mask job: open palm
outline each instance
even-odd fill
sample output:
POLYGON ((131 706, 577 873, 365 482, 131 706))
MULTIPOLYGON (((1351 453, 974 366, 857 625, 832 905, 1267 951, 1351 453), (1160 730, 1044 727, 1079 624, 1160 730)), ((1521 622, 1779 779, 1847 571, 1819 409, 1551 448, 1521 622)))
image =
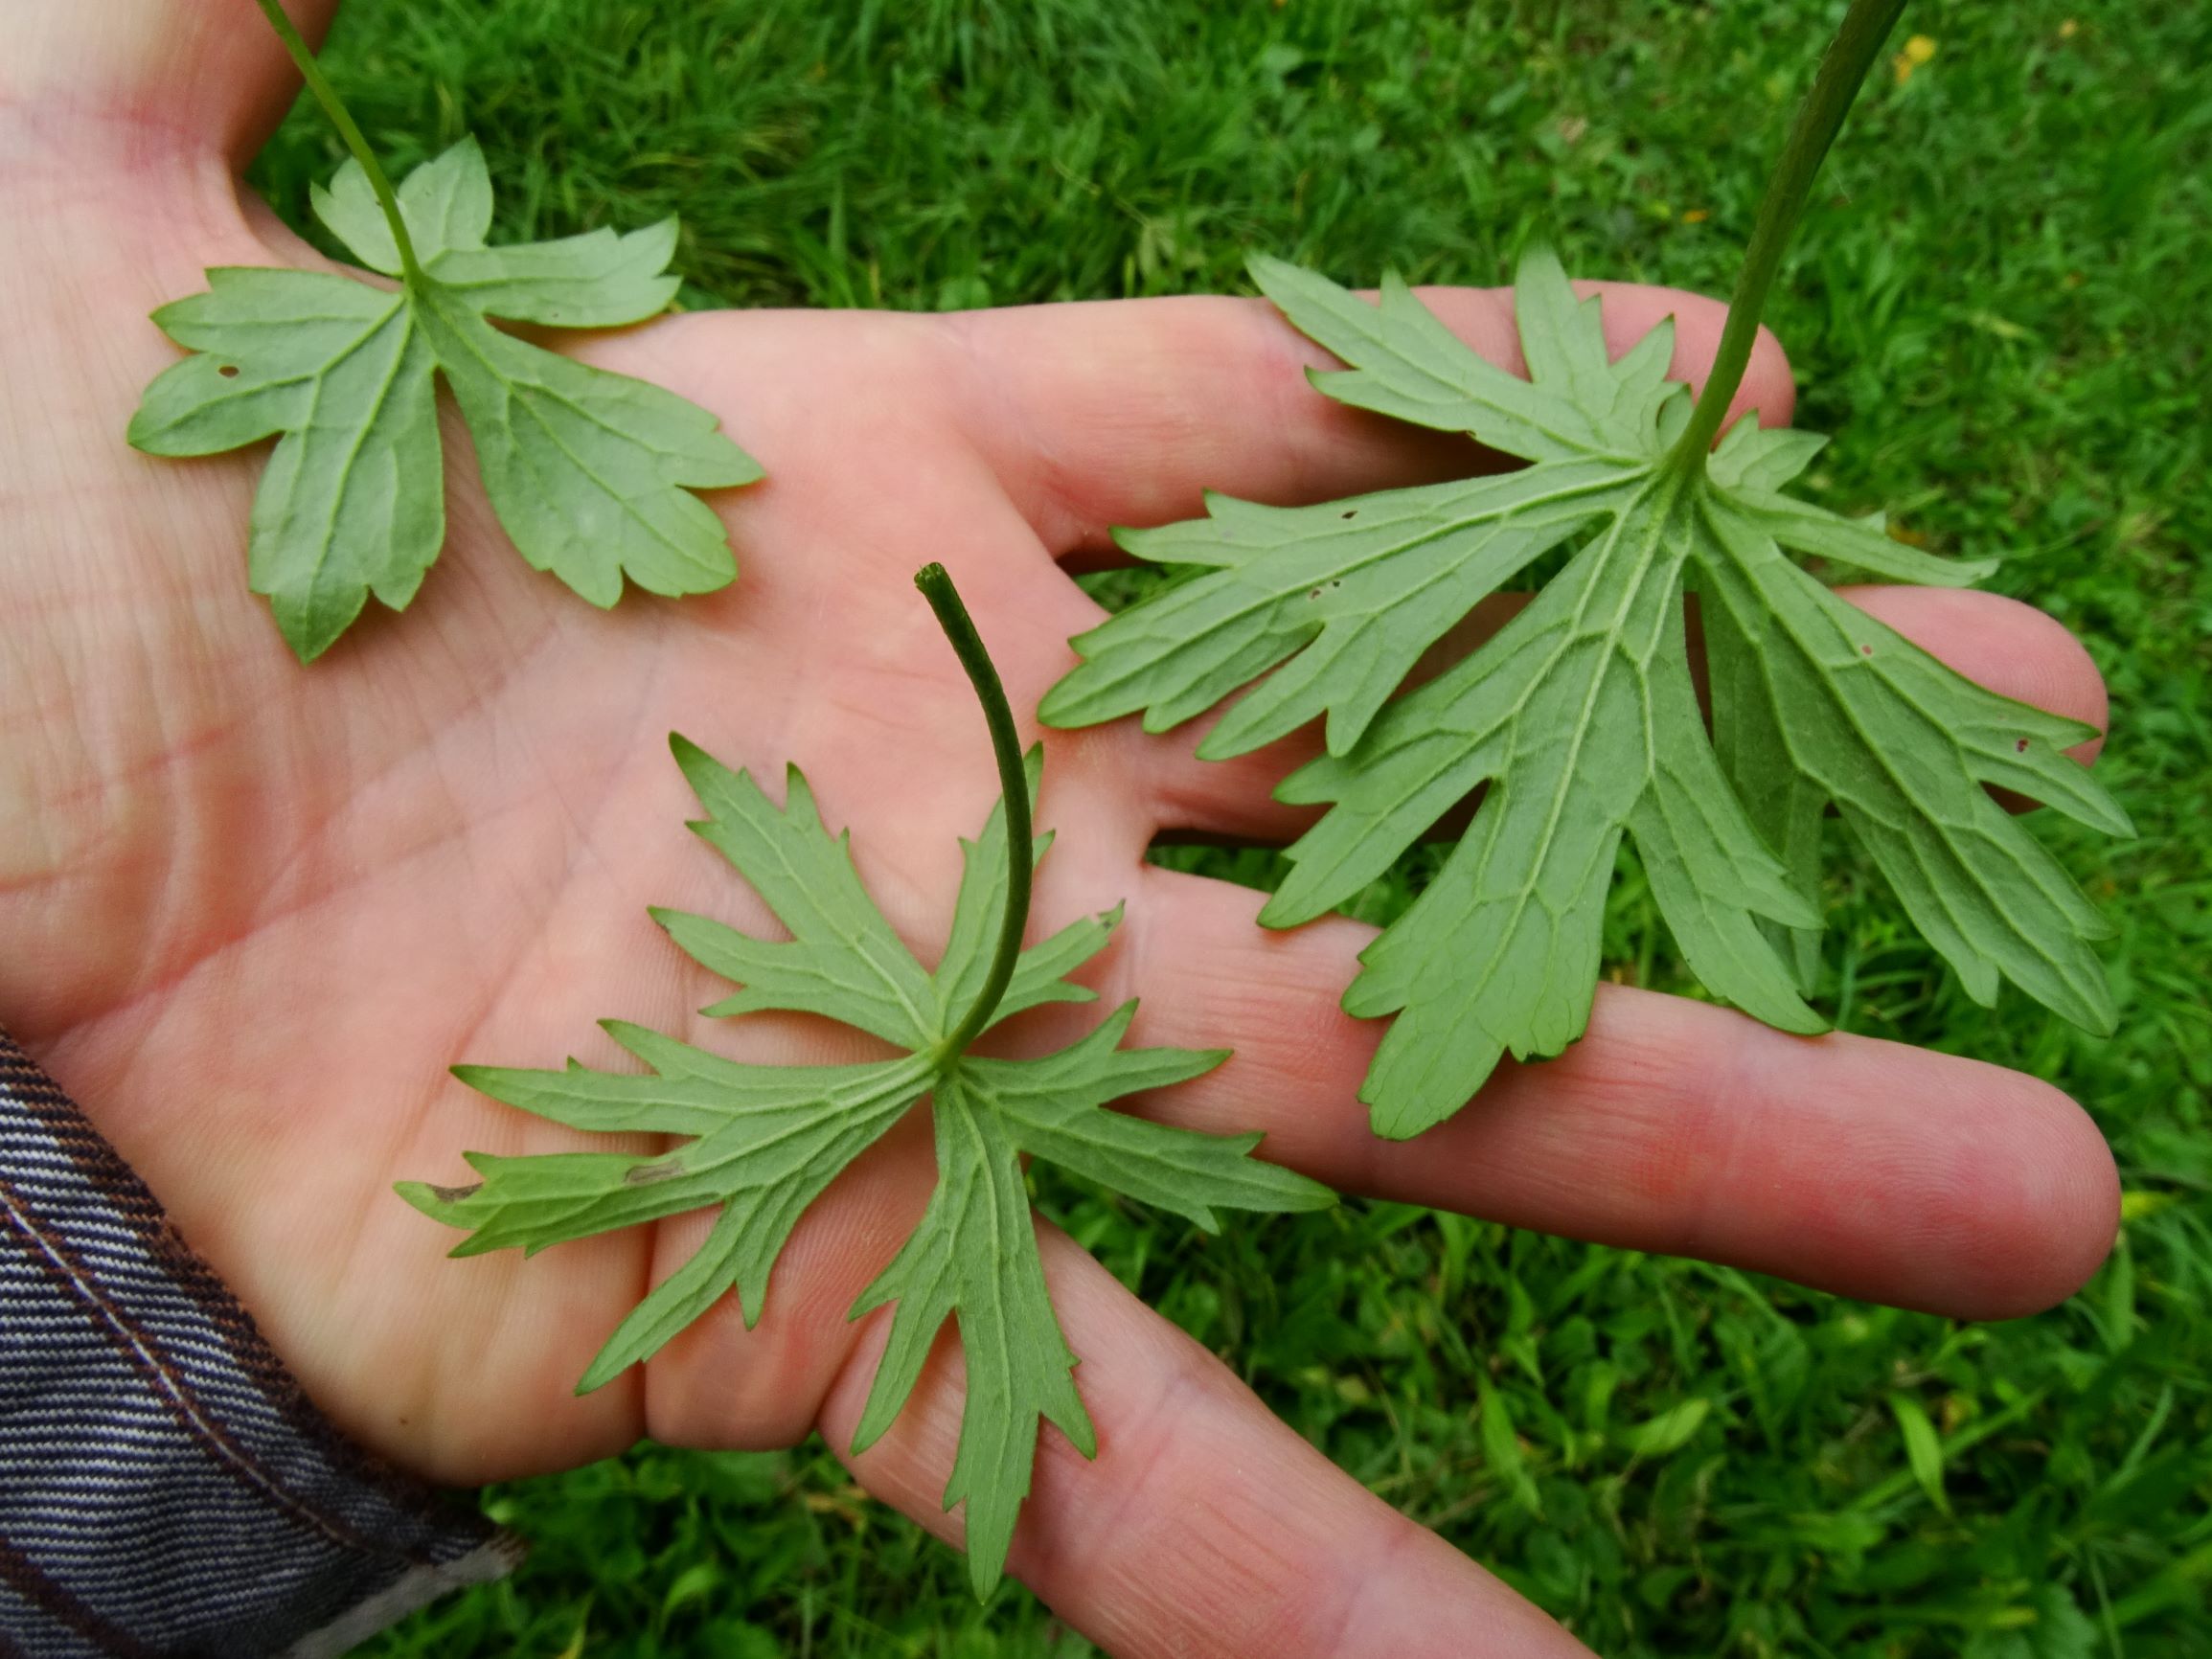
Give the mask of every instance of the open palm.
MULTIPOLYGON (((727 1302, 647 1366, 582 1400, 572 1384, 624 1312, 698 1242, 700 1217, 520 1258, 441 1261, 453 1239, 391 1196, 394 1178, 461 1179, 458 1152, 558 1149, 577 1137, 468 1093, 448 1064, 616 1060, 592 1020, 612 1013, 749 1057, 837 1058, 844 1037, 806 1020, 702 1023, 692 1011, 719 993, 646 919, 655 902, 757 923, 757 901, 680 825, 692 803, 663 741, 672 727, 764 779, 800 761, 891 920, 928 961, 948 921, 959 852, 996 790, 975 703, 908 576, 930 557, 952 569, 1023 713, 1072 660, 1064 641, 1097 617, 1060 561, 1100 552, 1106 525, 1189 516, 1206 487, 1272 501, 1311 500, 1476 468, 1476 451, 1366 420, 1308 391, 1309 349, 1262 304, 1200 298, 943 316, 764 312, 676 317, 579 348, 590 361, 656 380, 713 410, 769 470, 766 484, 719 497, 742 575, 715 597, 594 611, 513 554, 464 466, 453 468, 447 550, 407 616, 375 612, 312 670, 298 667, 242 578, 243 531, 260 459, 158 463, 122 444, 138 389, 174 354, 145 315, 218 265, 313 261, 237 184, 236 171, 293 91, 287 65, 245 1, 135 0, 12 16, 17 61, 0 71, 0 222, 34 228, 0 255, 0 1016, 72 1091, 239 1294, 314 1398, 356 1438, 430 1478, 463 1483, 580 1464, 640 1437, 723 1447, 850 1439, 883 1324, 844 1316, 918 1216, 933 1177, 925 1130, 909 1123, 841 1180, 798 1228, 754 1331, 727 1302)), ((1129 922, 1094 977, 1109 997, 1145 994, 1134 1041, 1236 1048, 1227 1067, 1139 1108, 1197 1128, 1266 1130, 1266 1153, 1341 1187, 1647 1249, 1697 1254, 1872 1298, 1976 1317, 2021 1313, 2064 1297, 2102 1260, 2116 1215, 2111 1161, 2079 1108, 2045 1085, 1989 1066, 1848 1036, 1792 1039, 1715 1007, 1608 987, 1584 1044, 1548 1065, 1505 1070, 1469 1112, 1412 1145, 1375 1142, 1354 1095, 1377 1035, 1335 1007, 1367 930, 1334 920, 1280 937, 1256 928, 1257 896, 1143 863, 1161 830, 1274 839, 1299 825, 1266 797, 1299 743, 1217 766, 1128 725, 1048 738, 1042 820, 1064 831, 1039 876, 1038 927, 1128 899, 1129 922)), ((1332 1468, 1201 1351, 1057 1236, 1046 1259, 1102 1444, 1091 1464, 1048 1433, 1010 1566, 1075 1624, 1121 1654, 1464 1651, 1471 1629, 1511 1654, 1580 1650, 1532 1607, 1332 1468)), ((1986 595, 1872 589, 1858 597, 1896 627, 1997 689, 2101 723, 2104 693, 2080 647, 2040 614, 1986 595)), ((946 1343, 897 1430, 855 1466, 863 1483, 936 1529, 958 1418, 958 1350, 946 1343)), ((1661 291, 1618 288, 1606 307, 1616 351, 1678 307, 1683 372, 1711 352, 1719 307, 1661 291)), ((1428 298, 1478 350, 1514 363, 1506 296, 1448 291, 1428 298)), ((1739 401, 1787 416, 1788 370, 1767 345, 1739 401)))

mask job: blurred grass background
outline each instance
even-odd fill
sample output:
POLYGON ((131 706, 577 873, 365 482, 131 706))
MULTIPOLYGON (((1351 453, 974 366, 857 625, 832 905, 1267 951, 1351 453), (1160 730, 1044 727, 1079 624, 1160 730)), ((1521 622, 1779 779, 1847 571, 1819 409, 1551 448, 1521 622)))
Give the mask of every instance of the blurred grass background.
MULTIPOLYGON (((2107 1269, 2069 1305, 2036 1320, 1972 1327, 1850 1303, 1721 1268, 1597 1249, 1404 1207, 1356 1203, 1324 1219, 1237 1224, 1220 1239, 1061 1184, 1039 1198, 1129 1283, 1214 1349, 1344 1468, 1510 1579, 1605 1653, 2178 1659, 2212 1654, 2212 596, 2206 403, 2212 279, 2212 14, 2195 0, 1915 3, 1903 29, 1927 44, 1878 72, 1829 167, 1770 315, 1804 386, 1798 424, 1838 435, 1809 485, 1838 508, 1882 506, 1933 549, 2011 556, 1995 584, 2056 612, 2085 637, 2113 687, 2117 735, 2102 764, 2142 830, 2132 845, 2040 825, 2122 929, 2109 954, 2125 1013, 2117 1037, 2089 1040, 2013 993, 1993 1013, 1973 1007, 1842 845, 1833 865, 1830 1005, 1847 1027, 1999 1060, 2058 1081, 2100 1117, 2127 1177, 2126 1230, 2107 1269)), ((474 130, 500 187, 500 237, 547 236, 682 213, 686 304, 951 307, 1240 287, 1243 250, 1263 247, 1362 283, 1393 264, 1417 281, 1496 283, 1530 234, 1551 238, 1575 272, 1726 291, 1773 147, 1840 6, 1828 0, 1449 4, 1429 0, 349 0, 327 55, 334 78, 396 172, 474 130)), ((855 1490, 818 1442, 786 1455, 709 1457, 646 1447, 620 1461, 489 1494, 536 1552, 514 1580, 441 1603, 380 1641, 376 1654, 1079 1656, 1093 1650, 1014 1585, 978 1610, 954 1557, 855 1490)), ((293 222, 340 152, 319 114, 300 109, 259 162, 256 178, 293 222)), ((1614 893, 1607 947, 1619 977, 1669 987, 1680 971, 1632 869, 1614 893)), ((1179 852, 1177 863, 1264 884, 1268 856, 1179 852)), ((1407 870, 1371 898, 1386 913, 1420 876, 1407 870)))

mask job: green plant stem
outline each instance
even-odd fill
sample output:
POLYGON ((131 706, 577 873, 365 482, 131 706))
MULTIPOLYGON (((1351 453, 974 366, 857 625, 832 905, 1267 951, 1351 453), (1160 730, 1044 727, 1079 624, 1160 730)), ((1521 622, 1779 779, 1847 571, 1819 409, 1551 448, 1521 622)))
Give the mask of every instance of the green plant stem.
POLYGON ((353 157, 361 165, 393 234, 405 279, 411 284, 420 284, 425 278, 392 187, 358 126, 338 97, 305 40, 283 9, 280 0, 258 0, 259 5, 302 74, 306 83, 334 124, 353 157))
POLYGON ((1685 468, 1702 464, 1745 372, 1767 296, 1816 174, 1867 72, 1904 6, 1906 0, 1855 0, 1827 53, 1772 172, 1738 278, 1714 364, 1686 426, 1668 461, 1685 468))
POLYGON ((1030 906, 1034 865, 1033 828, 1027 776, 1015 724, 1000 677, 949 576, 942 565, 932 562, 916 573, 915 583, 927 600, 975 690, 987 722, 1003 792, 1008 861, 1007 898, 996 946, 987 978, 972 1006, 937 1049, 940 1067, 959 1057, 988 1025, 1012 979, 1021 948, 1030 906))

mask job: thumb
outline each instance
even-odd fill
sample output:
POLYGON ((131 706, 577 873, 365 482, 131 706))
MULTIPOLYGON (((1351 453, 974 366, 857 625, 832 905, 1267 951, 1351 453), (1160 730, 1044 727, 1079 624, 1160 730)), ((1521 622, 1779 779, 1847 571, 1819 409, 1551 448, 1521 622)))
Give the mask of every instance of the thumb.
MULTIPOLYGON (((240 168, 281 119, 299 88, 299 76, 256 0, 99 0, 92 4, 14 3, 4 7, 11 49, 0 62, 0 105, 25 115, 50 133, 83 124, 108 131, 133 147, 151 144, 219 155, 240 168)), ((321 41, 337 0, 281 0, 287 13, 311 44, 321 41)))

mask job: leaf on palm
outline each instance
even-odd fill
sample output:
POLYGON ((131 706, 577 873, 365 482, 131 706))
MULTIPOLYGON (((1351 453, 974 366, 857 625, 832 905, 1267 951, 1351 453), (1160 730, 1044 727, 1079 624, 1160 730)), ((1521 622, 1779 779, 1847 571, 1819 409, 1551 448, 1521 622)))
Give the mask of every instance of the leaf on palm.
MULTIPOLYGON (((466 139, 408 176, 397 194, 422 273, 391 290, 343 275, 249 267, 211 268, 209 291, 162 307, 154 321, 193 353, 150 383, 127 431, 133 446, 163 457, 210 455, 278 436, 251 511, 248 584, 270 601, 284 636, 304 662, 321 654, 353 623, 371 594, 395 610, 409 604, 444 542, 444 468, 434 380, 443 372, 470 431, 485 489, 504 528, 525 558, 602 607, 620 599, 625 579, 666 596, 711 592, 734 580, 735 566, 719 518, 692 490, 753 483, 762 471, 703 409, 649 383, 585 366, 492 328, 488 317, 569 329, 634 324, 666 308, 679 284, 664 271, 676 240, 673 219, 624 236, 605 229, 547 242, 487 247, 493 195, 477 145, 466 139)), ((369 268, 400 278, 400 255, 360 164, 350 161, 312 201, 317 217, 369 268)))
POLYGON ((1783 491, 1824 441, 1740 420, 1708 458, 1672 457, 1690 414, 1689 389, 1668 380, 1671 323, 1612 361, 1595 300, 1578 301, 1555 259, 1539 250, 1522 261, 1515 295, 1527 380, 1494 367, 1458 341, 1399 280, 1386 279, 1378 304, 1271 259, 1254 261, 1257 282, 1295 326, 1349 365, 1311 378, 1338 401, 1473 438, 1532 465, 1506 474, 1285 510, 1213 496, 1206 518, 1120 535, 1139 558, 1201 570, 1074 641, 1082 662, 1045 698, 1044 718, 1070 727, 1141 712, 1149 731, 1175 726, 1243 689, 1198 749, 1207 758, 1235 756, 1322 719, 1327 753, 1284 782, 1282 800, 1334 807, 1291 850, 1292 871, 1262 920, 1292 926, 1345 901, 1477 789, 1488 787, 1470 829, 1412 907, 1369 946, 1344 1005, 1357 1015, 1396 1015, 1361 1092, 1382 1135, 1418 1134, 1461 1106, 1504 1056, 1555 1056, 1585 1030, 1597 975, 1604 903, 1622 836, 1635 840, 1658 908, 1707 989, 1785 1031, 1824 1029, 1804 999, 1817 957, 1819 822, 1832 803, 1972 996, 1990 1003, 2002 977, 2090 1030, 2109 1030, 2114 1009, 2091 945, 2108 928, 2053 858, 1982 787, 2015 788, 2104 831, 2128 833, 2126 815, 2064 750, 2094 732, 1978 688, 1840 599, 1784 554, 1785 548, 1890 580, 1959 586, 1990 566, 1936 559, 1783 491), (1417 663, 1481 600, 1560 549, 1564 567, 1493 640, 1425 684, 1402 691, 1417 663), (1709 738, 1695 694, 1682 601, 1700 594, 1714 712, 1709 738))
MULTIPOLYGON (((712 1206, 718 1216, 702 1247, 627 1316, 585 1373, 579 1391, 594 1389, 654 1352, 733 1288, 748 1326, 761 1317, 775 1260, 803 1214, 840 1172, 925 1098, 932 1103, 939 1185, 911 1239, 855 1304, 854 1316, 895 1303, 890 1337, 855 1439, 856 1452, 876 1441, 899 1415, 946 1320, 957 1319, 968 1378, 961 1437, 946 1505, 966 1501, 970 1572, 979 1595, 998 1580, 1029 1478, 1040 1420, 1050 1420, 1089 1456, 1096 1438, 1070 1374, 1076 1363, 1049 1305, 1020 1159, 1032 1154, 1214 1229, 1216 1209, 1304 1210, 1333 1201, 1325 1187, 1249 1156, 1260 1136, 1214 1137, 1106 1110, 1108 1102, 1184 1081, 1220 1064, 1223 1053, 1120 1047, 1136 1005, 1124 1005, 1083 1040, 1041 1059, 1009 1060, 941 1053, 988 974, 1008 879, 1007 824, 1002 801, 976 842, 964 844, 965 869, 948 943, 934 971, 922 966, 864 891, 844 838, 828 832, 805 778, 791 769, 780 808, 755 783, 677 739, 676 757, 707 812, 695 827, 755 888, 791 937, 770 942, 695 914, 654 913, 693 958, 742 987, 709 1014, 789 1010, 838 1019, 904 1052, 879 1062, 777 1067, 740 1063, 639 1027, 612 1021, 605 1028, 650 1074, 460 1067, 458 1076, 490 1096, 577 1129, 684 1137, 669 1151, 467 1157, 482 1180, 463 1190, 405 1183, 402 1195, 439 1220, 472 1231, 454 1255, 548 1245, 712 1206)), ((1077 921, 1022 952, 991 1024, 1046 1003, 1094 999, 1063 977, 1106 946, 1117 912, 1077 921)), ((1027 776, 1033 797, 1041 761, 1032 752, 1027 776)))

